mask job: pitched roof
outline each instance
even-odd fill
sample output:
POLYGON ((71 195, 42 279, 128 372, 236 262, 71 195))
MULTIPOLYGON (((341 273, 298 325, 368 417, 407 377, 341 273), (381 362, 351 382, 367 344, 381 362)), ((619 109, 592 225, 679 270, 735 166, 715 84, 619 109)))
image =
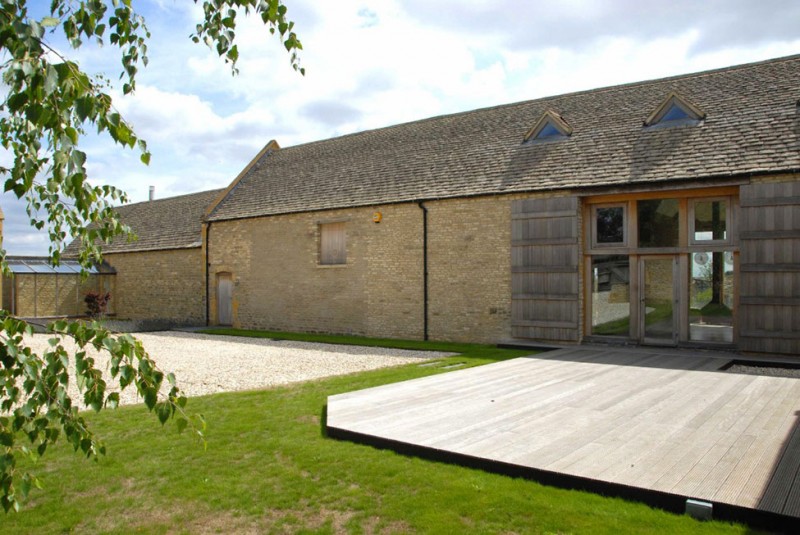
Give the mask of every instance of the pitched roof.
POLYGON ((422 120, 263 153, 208 217, 211 221, 355 206, 500 193, 632 184, 785 171, 799 168, 797 102, 800 93, 800 55, 712 71, 574 93, 422 120), (697 125, 668 128, 645 128, 644 122, 672 91, 685 97, 707 114, 697 125), (568 138, 546 143, 522 143, 526 134, 549 109, 558 114, 574 129, 568 138))
MULTIPOLYGON (((104 253, 190 248, 202 246, 201 229, 206 210, 221 194, 224 189, 213 190, 121 206, 116 209, 122 223, 128 225, 137 236, 137 240, 129 242, 125 236, 118 236, 111 244, 104 244, 102 248, 104 253)), ((79 244, 76 239, 66 248, 65 255, 70 256, 77 254, 79 244)))

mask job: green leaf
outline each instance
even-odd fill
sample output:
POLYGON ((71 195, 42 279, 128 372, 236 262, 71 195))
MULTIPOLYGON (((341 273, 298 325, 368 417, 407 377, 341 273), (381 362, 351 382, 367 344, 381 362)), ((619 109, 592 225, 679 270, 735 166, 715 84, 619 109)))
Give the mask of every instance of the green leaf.
POLYGON ((43 27, 53 27, 57 26, 60 22, 59 19, 52 17, 45 17, 40 21, 40 25, 43 27))
POLYGON ((119 404, 119 393, 113 392, 108 395, 106 401, 106 407, 113 409, 117 408, 119 404))
POLYGON ((176 419, 176 424, 178 432, 179 433, 181 433, 187 428, 188 424, 188 420, 182 417, 180 417, 176 419))
POLYGON ((54 93, 58 88, 58 84, 59 78, 57 70, 53 66, 49 65, 45 68, 45 73, 44 87, 45 95, 50 95, 54 93))

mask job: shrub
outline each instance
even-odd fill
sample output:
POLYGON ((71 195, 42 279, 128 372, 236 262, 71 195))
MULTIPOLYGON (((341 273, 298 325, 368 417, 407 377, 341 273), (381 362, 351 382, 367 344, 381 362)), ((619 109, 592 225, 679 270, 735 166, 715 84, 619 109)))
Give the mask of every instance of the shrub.
POLYGON ((87 313, 90 317, 97 318, 105 315, 111 296, 110 292, 104 292, 88 291, 84 298, 87 308, 87 313))

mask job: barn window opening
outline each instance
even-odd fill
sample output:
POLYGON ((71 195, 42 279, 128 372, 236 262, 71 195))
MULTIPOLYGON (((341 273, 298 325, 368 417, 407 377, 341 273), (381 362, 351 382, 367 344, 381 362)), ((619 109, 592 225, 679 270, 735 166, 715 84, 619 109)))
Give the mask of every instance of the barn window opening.
POLYGON ((548 110, 527 133, 523 142, 546 141, 565 139, 571 135, 572 129, 562 116, 552 110, 548 110))
POLYGON ((333 222, 319 224, 320 246, 320 258, 319 263, 322 265, 345 265, 347 260, 346 241, 346 231, 345 222, 333 222))
POLYGON ((705 113, 696 106, 691 103, 684 97, 672 91, 667 97, 645 121, 645 127, 665 127, 691 125, 698 125, 705 117, 705 113))

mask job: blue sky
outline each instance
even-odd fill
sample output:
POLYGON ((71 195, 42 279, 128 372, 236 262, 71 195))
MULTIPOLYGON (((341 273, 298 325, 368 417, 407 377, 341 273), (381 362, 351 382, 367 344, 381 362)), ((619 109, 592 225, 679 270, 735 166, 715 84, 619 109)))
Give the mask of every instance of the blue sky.
MULTIPOLYGON (((240 76, 232 77, 229 67, 204 46, 193 44, 188 37, 202 13, 190 0, 145 0, 134 3, 150 27, 149 66, 139 75, 136 95, 123 98, 115 91, 115 105, 148 142, 153 154, 151 166, 140 165, 136 152, 124 150, 103 139, 87 138, 81 147, 88 152, 90 178, 96 183, 110 183, 128 192, 133 202, 146 200, 150 184, 155 186, 157 198, 226 186, 269 140, 275 139, 284 147, 422 118, 580 90, 697 71, 800 53, 800 3, 789 1, 616 1, 562 0, 558 2, 522 2, 511 0, 340 0, 334 1, 288 0, 289 15, 305 48, 300 58, 307 71, 305 78, 294 72, 281 45, 254 20, 240 19, 240 76)), ((9 254, 47 254, 47 234, 31 230, 27 222, 24 203, 5 193, 0 198, 5 217, 3 244, 9 254)), ((75 52, 55 38, 51 40, 89 72, 104 72, 116 82, 120 61, 114 49, 90 46, 75 52)), ((49 0, 31 2, 38 14, 49 0)))

